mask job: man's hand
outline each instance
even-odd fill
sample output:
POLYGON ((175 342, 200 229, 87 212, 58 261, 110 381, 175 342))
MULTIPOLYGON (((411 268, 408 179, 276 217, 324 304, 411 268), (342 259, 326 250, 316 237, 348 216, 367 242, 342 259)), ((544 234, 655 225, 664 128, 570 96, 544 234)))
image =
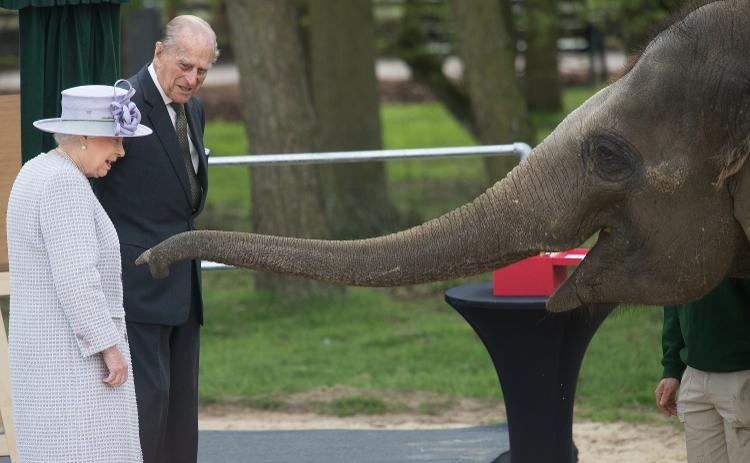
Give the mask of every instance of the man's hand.
POLYGON ((102 381, 112 387, 117 387, 123 384, 127 380, 128 374, 128 366, 127 362, 117 346, 112 346, 101 352, 103 360, 109 372, 108 376, 102 381))
POLYGON ((666 416, 677 416, 677 410, 676 395, 679 388, 680 381, 675 378, 665 378, 660 381, 655 391, 656 401, 657 408, 666 416))

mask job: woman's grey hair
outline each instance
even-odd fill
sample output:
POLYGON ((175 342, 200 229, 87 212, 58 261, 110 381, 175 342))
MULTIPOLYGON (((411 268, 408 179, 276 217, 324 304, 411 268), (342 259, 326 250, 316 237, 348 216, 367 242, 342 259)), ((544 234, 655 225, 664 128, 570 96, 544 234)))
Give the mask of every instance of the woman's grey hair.
POLYGON ((200 17, 192 15, 180 15, 172 19, 166 26, 165 34, 161 42, 166 50, 170 50, 175 44, 177 38, 183 30, 188 29, 192 32, 204 33, 209 37, 213 44, 213 57, 212 64, 215 63, 219 56, 219 52, 215 33, 209 24, 200 17))
POLYGON ((74 135, 59 133, 55 133, 54 132, 53 137, 55 141, 58 145, 68 144, 73 142, 80 138, 80 135, 74 135))

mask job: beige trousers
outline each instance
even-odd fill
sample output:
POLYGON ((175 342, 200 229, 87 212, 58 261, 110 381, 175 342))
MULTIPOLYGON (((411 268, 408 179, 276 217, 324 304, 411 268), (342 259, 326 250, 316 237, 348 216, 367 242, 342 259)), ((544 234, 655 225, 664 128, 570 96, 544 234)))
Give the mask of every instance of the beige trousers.
POLYGON ((688 463, 750 463, 750 370, 728 373, 715 373, 705 372, 688 367, 683 376, 680 386, 678 402, 678 413, 680 420, 684 423, 688 459, 688 463))

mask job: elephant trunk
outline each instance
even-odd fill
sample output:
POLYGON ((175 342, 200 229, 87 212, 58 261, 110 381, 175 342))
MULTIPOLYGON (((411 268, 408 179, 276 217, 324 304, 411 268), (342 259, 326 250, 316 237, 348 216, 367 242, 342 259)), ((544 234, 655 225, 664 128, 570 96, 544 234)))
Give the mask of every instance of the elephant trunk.
POLYGON ((571 248, 584 240, 588 235, 579 236, 579 227, 567 224, 566 214, 570 211, 577 196, 572 188, 565 188, 560 179, 560 173, 575 171, 558 166, 540 165, 550 163, 541 156, 532 155, 506 177, 473 201, 442 216, 410 229, 381 237, 347 241, 314 240, 222 231, 193 231, 175 235, 147 251, 138 259, 137 264, 148 263, 155 278, 166 277, 171 262, 198 258, 256 270, 299 276, 337 284, 380 287, 412 284, 463 277, 492 270, 545 250, 561 250, 571 248))

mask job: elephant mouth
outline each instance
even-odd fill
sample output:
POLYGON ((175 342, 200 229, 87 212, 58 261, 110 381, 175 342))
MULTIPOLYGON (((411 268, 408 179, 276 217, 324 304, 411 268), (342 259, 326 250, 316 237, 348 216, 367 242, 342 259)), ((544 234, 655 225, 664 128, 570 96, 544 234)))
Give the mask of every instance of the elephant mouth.
POLYGON ((596 236, 596 241, 588 251, 585 257, 562 284, 550 297, 547 303, 547 307, 550 311, 557 312, 569 311, 594 302, 606 302, 596 300, 595 295, 601 293, 600 288, 604 285, 607 272, 599 270, 604 266, 612 265, 613 250, 616 246, 617 238, 616 230, 613 226, 608 225, 600 227, 589 236, 596 236))

